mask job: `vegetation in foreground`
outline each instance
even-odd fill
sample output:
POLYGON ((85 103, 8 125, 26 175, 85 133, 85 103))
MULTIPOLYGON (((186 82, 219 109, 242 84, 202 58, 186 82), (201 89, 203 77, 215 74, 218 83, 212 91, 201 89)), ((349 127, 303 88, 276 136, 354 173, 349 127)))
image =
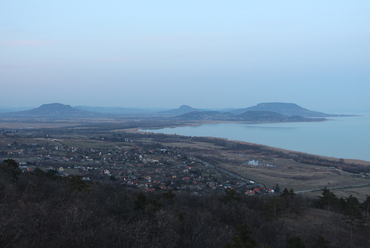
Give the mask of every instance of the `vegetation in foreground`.
POLYGON ((0 167, 0 247, 7 247, 368 247, 370 243, 369 213, 370 197, 361 204, 355 197, 339 198, 328 189, 323 189, 321 198, 309 198, 294 194, 293 190, 285 189, 282 194, 273 196, 251 196, 239 195, 233 190, 225 191, 224 195, 193 196, 182 192, 145 193, 120 187, 85 182, 78 176, 63 178, 38 170, 21 173, 15 161, 10 159, 3 162, 0 167))

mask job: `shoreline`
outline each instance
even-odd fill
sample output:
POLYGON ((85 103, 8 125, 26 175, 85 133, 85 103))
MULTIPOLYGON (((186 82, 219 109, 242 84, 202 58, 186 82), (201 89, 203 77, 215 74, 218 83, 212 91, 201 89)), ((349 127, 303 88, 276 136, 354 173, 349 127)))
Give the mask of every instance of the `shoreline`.
MULTIPOLYGON (((304 152, 297 151, 280 148, 261 144, 244 141, 238 140, 231 140, 227 138, 214 137, 208 136, 196 136, 199 137, 211 139, 222 139, 227 141, 232 142, 243 144, 253 145, 262 147, 266 147, 271 150, 283 152, 287 154, 293 153, 302 155, 304 154, 308 154, 311 156, 319 158, 328 159, 326 160, 337 162, 343 159, 346 164, 352 164, 370 166, 370 161, 362 160, 360 159, 342 158, 312 154, 304 152)), ((155 127, 149 128, 151 129, 145 128, 148 130, 156 130, 166 128, 186 127, 191 126, 198 126, 208 124, 232 123, 247 123, 242 121, 234 122, 236 121, 200 121, 202 122, 188 123, 184 123, 180 125, 171 125, 167 126, 155 127)), ((156 133, 144 131, 139 131, 144 128, 138 127, 137 128, 121 129, 133 133, 152 134, 156 134, 156 133)), ((263 122, 257 123, 255 122, 251 123, 251 122, 247 124, 275 123, 277 122, 263 122)), ((170 136, 184 136, 186 135, 172 134, 163 134, 170 136)), ((324 121, 329 121, 329 119, 324 121)))
MULTIPOLYGON (((140 127, 140 126, 132 128, 119 128, 111 131, 115 132, 118 131, 122 131, 134 133, 147 133, 151 134, 154 132, 143 131, 139 131, 143 129, 150 130, 156 130, 164 128, 171 128, 182 127, 197 126, 211 124, 231 123, 242 124, 251 124, 274 123, 298 123, 296 122, 265 122, 257 122, 235 121, 228 121, 200 120, 198 121, 192 121, 177 123, 176 122, 164 124, 165 123, 157 123, 150 127, 140 127)), ((209 136, 198 136, 211 139, 222 139, 226 140, 230 142, 234 142, 244 144, 250 144, 263 147, 267 147, 272 150, 279 151, 286 153, 304 154, 308 154, 315 157, 327 159, 331 161, 338 161, 342 158, 346 163, 351 164, 370 166, 370 161, 358 159, 344 158, 333 157, 313 154, 281 148, 245 141, 237 140, 230 140, 226 138, 221 138, 209 136)), ((9 129, 17 128, 15 129, 40 128, 55 128, 77 126, 83 126, 84 123, 68 121, 64 120, 64 122, 36 122, 0 122, 0 128, 4 129, 11 128, 9 129)), ((325 121, 335 121, 332 119, 326 119, 325 121)), ((164 134, 170 136, 175 136, 175 134, 164 134)), ((102 119, 99 123, 104 122, 102 119)), ((304 122, 297 122, 300 123, 306 123, 304 122)), ((360 114, 355 116, 361 116, 360 114)), ((176 136, 180 136, 177 133, 176 136)))
MULTIPOLYGON (((296 123, 319 122, 334 121, 331 119, 324 119, 326 120, 322 120, 318 121, 317 120, 309 121, 290 121, 282 122, 284 121, 279 122, 271 121, 243 121, 233 121, 213 120, 203 120, 184 122, 180 124, 173 124, 165 126, 154 126, 146 129, 151 130, 155 130, 165 128, 172 128, 181 127, 196 126, 212 124, 232 123, 241 124, 252 124, 281 123, 296 123)), ((134 129, 144 129, 139 127, 137 128, 131 128, 134 129)))

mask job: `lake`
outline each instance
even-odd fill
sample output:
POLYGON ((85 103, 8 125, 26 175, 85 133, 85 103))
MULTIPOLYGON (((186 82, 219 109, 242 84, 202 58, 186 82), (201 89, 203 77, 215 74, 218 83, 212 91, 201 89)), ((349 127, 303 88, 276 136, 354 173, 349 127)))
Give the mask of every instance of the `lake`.
POLYGON ((244 141, 259 144, 312 154, 320 155, 339 158, 358 159, 370 161, 370 114, 366 114, 361 116, 328 118, 331 121, 319 122, 281 123, 269 123, 253 124, 233 123, 205 124, 197 126, 193 126, 170 128, 151 130, 140 130, 143 131, 157 133, 185 135, 186 136, 202 136, 226 138, 232 140, 244 141))

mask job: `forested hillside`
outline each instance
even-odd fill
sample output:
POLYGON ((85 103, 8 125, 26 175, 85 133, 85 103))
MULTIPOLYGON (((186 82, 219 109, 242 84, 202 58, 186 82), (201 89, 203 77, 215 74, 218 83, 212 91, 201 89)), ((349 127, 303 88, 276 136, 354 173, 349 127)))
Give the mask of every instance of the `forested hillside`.
POLYGON ((369 212, 370 196, 362 204, 353 196, 342 200, 325 188, 320 198, 307 198, 286 189, 281 193, 273 195, 254 196, 238 195, 232 190, 225 191, 223 195, 213 195, 199 196, 170 191, 159 193, 151 192, 147 193, 128 189, 119 185, 92 184, 84 181, 78 176, 63 178, 56 176, 51 171, 46 173, 38 169, 33 172, 21 172, 14 160, 5 160, 0 166, 0 247, 7 247, 368 247, 370 243, 369 212))

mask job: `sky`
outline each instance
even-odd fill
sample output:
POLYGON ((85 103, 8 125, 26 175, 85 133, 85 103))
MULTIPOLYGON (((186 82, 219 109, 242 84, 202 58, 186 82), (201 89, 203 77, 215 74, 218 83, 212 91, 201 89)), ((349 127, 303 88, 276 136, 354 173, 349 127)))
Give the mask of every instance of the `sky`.
POLYGON ((163 0, 111 1, 96 1, 2 0, 0 4, 0 106, 19 107, 37 107, 43 104, 56 102, 77 106, 176 108, 184 104, 197 108, 238 108, 247 107, 263 102, 290 102, 316 111, 370 111, 370 1, 315 0, 305 1, 188 0, 184 1, 163 0))

